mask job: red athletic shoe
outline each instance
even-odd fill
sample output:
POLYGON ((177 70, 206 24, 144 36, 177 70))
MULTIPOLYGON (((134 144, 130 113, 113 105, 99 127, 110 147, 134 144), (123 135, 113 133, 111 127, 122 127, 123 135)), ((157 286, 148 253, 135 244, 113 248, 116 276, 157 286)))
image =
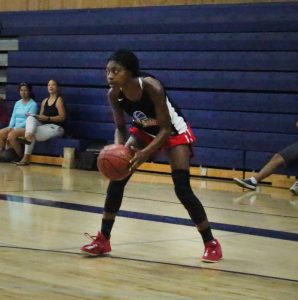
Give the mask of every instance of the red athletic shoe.
POLYGON ((81 247, 81 251, 88 254, 88 255, 97 256, 98 256, 111 251, 111 248, 110 241, 106 239, 106 237, 100 232, 98 232, 97 236, 91 236, 87 233, 85 233, 85 237, 86 236, 92 240, 93 241, 89 244, 85 245, 81 247))
POLYGON ((206 243, 205 244, 205 250, 202 259, 203 262, 209 262, 214 263, 219 261, 219 260, 223 258, 222 253, 222 251, 220 243, 215 239, 206 243))

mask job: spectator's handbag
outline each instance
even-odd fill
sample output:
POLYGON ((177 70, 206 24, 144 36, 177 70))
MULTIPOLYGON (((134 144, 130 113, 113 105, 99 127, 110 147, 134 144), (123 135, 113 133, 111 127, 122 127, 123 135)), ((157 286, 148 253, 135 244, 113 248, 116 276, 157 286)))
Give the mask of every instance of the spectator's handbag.
POLYGON ((11 147, 10 149, 4 150, 3 149, 0 153, 0 162, 12 162, 19 161, 20 159, 16 153, 11 147))

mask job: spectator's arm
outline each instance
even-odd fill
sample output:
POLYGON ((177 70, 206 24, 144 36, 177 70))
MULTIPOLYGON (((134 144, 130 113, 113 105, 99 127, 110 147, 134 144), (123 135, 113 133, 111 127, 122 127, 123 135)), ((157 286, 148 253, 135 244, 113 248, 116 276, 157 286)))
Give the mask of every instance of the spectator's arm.
POLYGON ((33 114, 33 115, 37 114, 38 110, 38 106, 37 103, 33 103, 28 112, 29 114, 33 114))
POLYGON ((46 121, 47 119, 48 118, 43 115, 44 111, 44 106, 46 102, 47 98, 46 98, 42 101, 39 114, 37 117, 38 120, 41 121, 46 121))
POLYGON ((46 97, 42 102, 41 105, 39 115, 43 115, 44 111, 44 106, 47 99, 46 97))
POLYGON ((16 122, 16 118, 15 114, 16 110, 16 105, 15 103, 14 107, 10 121, 8 127, 10 128, 14 128, 16 122))

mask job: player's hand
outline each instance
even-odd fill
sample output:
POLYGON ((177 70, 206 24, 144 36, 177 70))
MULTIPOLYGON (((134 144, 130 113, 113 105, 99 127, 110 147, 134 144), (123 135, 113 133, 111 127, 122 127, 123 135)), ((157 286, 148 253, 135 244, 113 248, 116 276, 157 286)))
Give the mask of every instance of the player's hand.
POLYGON ((148 156, 144 151, 140 150, 138 151, 136 151, 133 158, 130 160, 131 166, 129 171, 132 172, 133 172, 144 162, 148 159, 148 156))

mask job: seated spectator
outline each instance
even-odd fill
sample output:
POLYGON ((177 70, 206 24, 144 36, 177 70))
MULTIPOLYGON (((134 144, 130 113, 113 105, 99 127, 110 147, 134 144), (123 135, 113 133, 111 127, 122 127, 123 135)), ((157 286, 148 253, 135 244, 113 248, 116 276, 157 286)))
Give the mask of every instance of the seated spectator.
POLYGON ((3 100, 0 96, 0 129, 6 127, 9 120, 9 116, 8 114, 7 107, 6 107, 4 99, 3 100))
MULTIPOLYGON (((283 165, 286 166, 298 161, 298 141, 293 144, 288 146, 280 151, 280 152, 275 154, 267 164, 254 176, 250 178, 242 180, 238 178, 234 178, 235 183, 240 186, 251 190, 255 190, 258 183, 264 179, 272 174, 279 167, 283 165)), ((298 180, 291 186, 290 190, 293 194, 298 195, 298 180)), ((298 119, 295 126, 298 128, 298 119)))
POLYGON ((0 131, 0 151, 4 151, 9 149, 14 151, 17 156, 22 157, 22 153, 23 151, 22 147, 18 141, 17 142, 17 137, 24 136, 25 132, 25 126, 27 114, 36 114, 38 109, 37 103, 32 99, 31 94, 32 90, 30 85, 24 82, 19 85, 19 90, 21 98, 15 103, 11 118, 8 127, 2 128, 0 131))
POLYGON ((30 162, 30 156, 32 152, 34 147, 35 141, 45 141, 55 137, 63 136, 64 132, 63 125, 65 118, 65 109, 62 97, 59 93, 59 83, 55 80, 51 79, 48 83, 48 90, 49 96, 42 101, 40 112, 38 115, 34 115, 28 114, 28 119, 27 117, 26 124, 25 137, 18 137, 18 141, 25 144, 25 149, 23 158, 15 164, 20 165, 28 165, 30 162))

